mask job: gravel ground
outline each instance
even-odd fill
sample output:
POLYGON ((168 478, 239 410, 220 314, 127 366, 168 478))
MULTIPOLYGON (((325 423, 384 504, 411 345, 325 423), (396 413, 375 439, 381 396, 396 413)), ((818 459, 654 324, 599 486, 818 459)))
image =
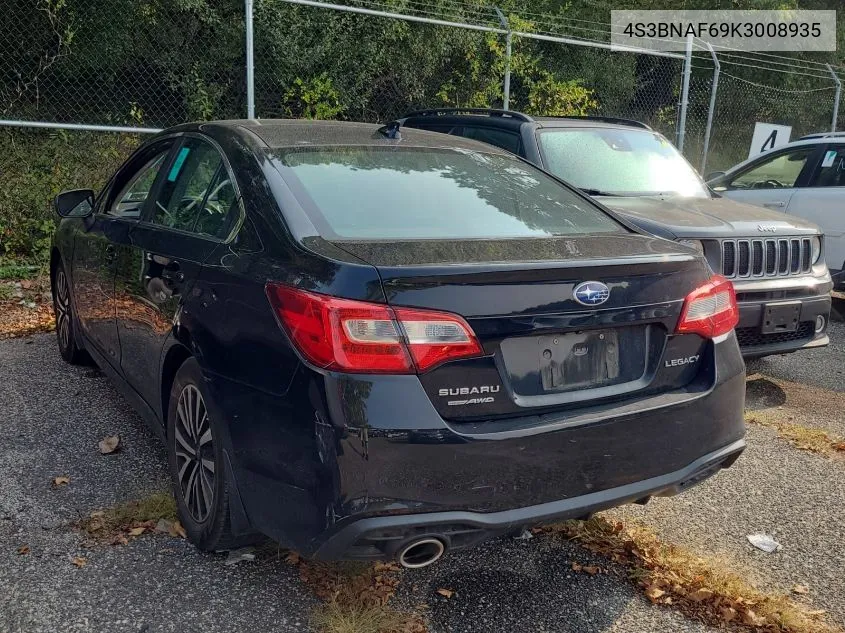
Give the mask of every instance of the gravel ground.
POLYGON ((276 561, 225 566, 223 556, 202 554, 182 540, 159 535, 142 537, 125 546, 98 546, 88 550, 81 546, 81 537, 68 525, 98 509, 167 488, 166 461, 160 443, 96 369, 68 367, 60 360, 52 334, 0 342, 0 588, 0 633, 21 633, 177 631, 181 632, 304 631, 313 599, 300 582, 295 568, 276 561), (108 434, 120 434, 124 446, 120 452, 105 456, 98 454, 97 441, 108 434), (50 485, 54 476, 69 476, 70 484, 57 490, 50 485), (78 569, 70 562, 74 556, 87 557, 88 565, 78 569), (16 552, 23 544, 32 550, 25 556, 16 552))
MULTIPOLYGON (((790 592, 795 583, 809 586, 810 594, 804 599, 815 607, 828 610, 831 620, 845 627, 845 475, 845 458, 827 457, 799 450, 780 439, 772 429, 749 425, 748 448, 734 466, 679 497, 671 499, 656 499, 646 506, 626 506, 610 513, 625 520, 636 519, 654 528, 668 541, 688 546, 695 551, 720 557, 761 587, 771 590, 790 592), (747 534, 768 533, 783 545, 781 550, 770 555, 755 549, 746 541, 747 534)), ((764 378, 750 381, 746 408, 774 415, 779 420, 822 428, 845 438, 845 399, 841 373, 845 367, 845 324, 832 323, 830 347, 750 362, 748 374, 759 373, 764 378), (781 390, 770 378, 786 382, 781 390)))
MULTIPOLYGON (((292 567, 273 559, 227 567, 223 557, 199 553, 183 540, 158 535, 139 538, 126 546, 98 546, 87 551, 69 524, 95 510, 166 487, 165 458, 158 442, 99 372, 90 368, 71 368, 60 361, 51 335, 0 342, 0 588, 0 632, 243 631, 306 631, 309 611, 315 603, 292 567), (95 445, 102 436, 120 433, 124 448, 116 455, 100 456, 95 445), (71 478, 69 486, 54 490, 49 481, 60 474, 71 478), (76 555, 86 556, 89 564, 78 570, 70 561, 76 555), (24 543, 32 550, 27 556, 16 553, 24 543)), ((797 451, 765 428, 751 427, 747 452, 732 468, 682 496, 614 511, 623 517, 644 520, 670 541, 724 557, 763 587, 787 590, 796 583, 810 585, 809 601, 845 622, 845 554, 841 545, 845 512, 845 478, 837 476, 844 463, 797 451), (744 536, 754 532, 772 532, 785 547, 770 556, 752 549, 744 536)), ((400 606, 425 608, 433 633, 514 632, 700 633, 713 630, 665 608, 652 606, 624 579, 624 571, 572 544, 545 535, 528 540, 501 539, 474 550, 452 554, 436 566, 405 574, 396 601, 400 606), (609 572, 593 576, 571 572, 571 561, 597 564, 609 572), (438 587, 456 592, 449 600, 437 594, 438 587)), ((823 362, 840 368, 845 350, 834 345, 827 350, 763 361, 757 370, 777 379, 790 381, 818 375, 805 367, 823 362)), ((790 402, 789 388, 783 394, 766 392, 757 400, 775 407, 790 402)), ((836 383, 826 374, 810 385, 824 391, 836 383)), ((845 341, 845 327, 836 324, 834 334, 845 341)))
POLYGON ((406 572, 397 598, 400 604, 425 605, 432 633, 702 633, 717 630, 686 618, 670 609, 653 606, 626 581, 623 570, 575 545, 551 536, 540 536, 526 541, 510 538, 493 541, 475 549, 453 553, 440 563, 421 570, 406 572), (606 573, 591 575, 571 571, 572 562, 600 566, 606 573), (436 593, 441 587, 455 592, 449 599, 436 593))

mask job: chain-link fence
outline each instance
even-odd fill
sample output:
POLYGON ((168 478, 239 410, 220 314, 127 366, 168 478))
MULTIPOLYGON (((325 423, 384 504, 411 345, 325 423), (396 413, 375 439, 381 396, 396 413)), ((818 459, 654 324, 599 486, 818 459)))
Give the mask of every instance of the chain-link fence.
POLYGON ((165 127, 189 120, 243 116, 245 100, 243 48, 243 6, 238 2, 219 3, 214 15, 191 14, 188 20, 176 3, 152 3, 123 0, 38 0, 7 3, 0 38, 0 119, 139 127, 165 127))
POLYGON ((724 170, 748 158, 755 122, 762 122, 792 126, 791 139, 795 140, 806 134, 831 130, 836 88, 829 77, 810 75, 800 75, 800 89, 761 84, 738 75, 736 65, 722 62, 714 114, 711 140, 707 160, 707 171, 724 170))
MULTIPOLYGON (((349 0, 347 6, 327 8, 311 0, 256 0, 254 10, 254 109, 257 117, 298 117, 385 121, 413 109, 435 107, 503 107, 507 82, 510 108, 537 115, 599 115, 642 120, 674 140, 678 139, 683 75, 686 61, 682 55, 613 51, 604 43, 554 35, 535 17, 523 18, 520 10, 500 12, 491 6, 453 0, 349 0)), ((10 4, 0 36, 0 123, 39 122, 55 126, 74 124, 159 128, 185 121, 246 117, 248 86, 244 3, 240 0, 220 0, 205 3, 122 0, 35 0, 10 4)), ((792 67, 787 60, 749 63, 734 53, 723 55, 717 91, 713 100, 715 66, 711 54, 698 49, 691 59, 684 151, 694 166, 721 170, 746 157, 755 121, 792 125, 793 136, 830 129, 836 85, 822 65, 792 67)))

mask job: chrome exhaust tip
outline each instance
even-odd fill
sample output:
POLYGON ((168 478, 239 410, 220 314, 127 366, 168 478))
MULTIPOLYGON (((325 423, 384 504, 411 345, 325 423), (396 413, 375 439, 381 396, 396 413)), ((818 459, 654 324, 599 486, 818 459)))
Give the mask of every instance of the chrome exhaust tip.
POLYGON ((417 569, 425 567, 432 564, 441 558, 444 553, 446 548, 444 542, 438 538, 428 537, 413 541, 404 546, 398 553, 397 560, 402 567, 410 569, 417 569))

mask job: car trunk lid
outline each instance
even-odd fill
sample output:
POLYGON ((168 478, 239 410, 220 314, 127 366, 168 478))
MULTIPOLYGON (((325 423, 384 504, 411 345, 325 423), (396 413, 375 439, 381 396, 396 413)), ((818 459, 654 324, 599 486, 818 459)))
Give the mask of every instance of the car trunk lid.
POLYGON ((388 304, 456 313, 466 319, 483 347, 485 357, 449 362, 419 376, 430 398, 444 417, 455 419, 527 414, 551 408, 586 406, 618 398, 681 387, 694 378, 702 351, 705 340, 698 336, 672 336, 686 295, 710 277, 706 262, 688 249, 664 240, 632 234, 520 240, 423 240, 403 242, 335 242, 338 247, 377 267, 388 304), (591 306, 576 299, 574 290, 586 282, 596 282, 595 288, 607 287, 607 299, 591 306), (687 359, 683 364, 666 367, 661 363, 669 354, 668 360, 687 359))

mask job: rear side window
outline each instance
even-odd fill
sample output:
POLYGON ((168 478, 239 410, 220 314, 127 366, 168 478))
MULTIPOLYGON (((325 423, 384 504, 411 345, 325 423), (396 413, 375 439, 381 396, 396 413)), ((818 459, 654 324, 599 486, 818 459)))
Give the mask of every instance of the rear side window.
POLYGON ((834 146, 828 148, 824 154, 816 176, 810 186, 817 187, 841 187, 845 186, 845 146, 834 146))
POLYGON ((398 147, 347 146, 277 150, 274 157, 280 170, 287 178, 314 222, 325 237, 356 239, 437 239, 516 238, 597 233, 624 232, 624 228, 602 211, 539 170, 513 157, 463 150, 398 147))
POLYGON ((237 200, 234 187, 218 151, 211 145, 199 139, 190 138, 177 150, 174 158, 168 167, 156 200, 151 222, 170 228, 220 238, 226 237, 233 217, 237 214, 237 200))

